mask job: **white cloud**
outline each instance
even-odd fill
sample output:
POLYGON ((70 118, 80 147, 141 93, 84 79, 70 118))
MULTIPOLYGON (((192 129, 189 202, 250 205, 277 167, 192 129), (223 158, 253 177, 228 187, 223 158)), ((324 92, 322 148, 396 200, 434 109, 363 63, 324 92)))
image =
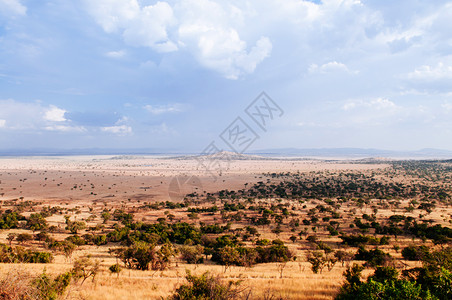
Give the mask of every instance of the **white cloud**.
POLYGON ((441 107, 448 112, 451 111, 452 111, 452 103, 450 102, 446 102, 442 104, 441 107))
POLYGON ((116 121, 114 126, 111 126, 101 127, 101 131, 110 133, 122 136, 131 134, 133 131, 132 127, 127 124, 129 122, 129 118, 125 116, 123 116, 118 120, 116 121))
POLYGON ((26 15, 27 9, 27 7, 23 5, 20 1, 21 0, 0 0, 0 14, 2 14, 6 16, 17 15, 21 16, 26 15))
POLYGON ((144 108, 149 112, 156 115, 167 113, 175 113, 183 111, 183 106, 180 104, 170 104, 166 105, 145 105, 144 108))
POLYGON ((364 108, 372 110, 382 110, 393 111, 398 108, 396 104, 393 102, 387 99, 383 98, 376 98, 378 99, 366 100, 350 100, 342 106, 343 110, 347 111, 360 108, 364 108))
POLYGON ((57 107, 53 105, 48 106, 44 105, 40 102, 20 102, 12 99, 0 100, 0 128, 3 122, 3 125, 8 124, 7 129, 11 131, 34 131, 38 132, 42 130, 49 131, 74 132, 83 132, 87 130, 84 127, 72 125, 70 120, 66 119, 65 116, 66 110, 57 107))
POLYGON ((407 77, 409 79, 418 79, 433 80, 448 79, 452 79, 452 65, 448 65, 443 63, 444 62, 440 62, 435 66, 433 66, 425 65, 418 68, 414 71, 408 74, 407 77))
MULTIPOLYGON (((91 1, 85 0, 87 9, 106 32, 122 34, 125 44, 136 47, 148 47, 158 52, 172 52, 182 48, 189 52, 204 67, 218 72, 227 78, 236 79, 242 75, 252 73, 256 68, 272 52, 272 44, 268 37, 262 36, 255 38, 251 47, 247 47, 247 42, 241 38, 237 27, 243 20, 242 10, 231 4, 227 3, 222 5, 220 1, 202 0, 195 0, 177 1, 173 8, 166 2, 158 2, 154 5, 143 6, 136 0, 107 0, 91 1)), ((115 53, 110 54, 116 57, 115 53)))
POLYGON ((85 127, 81 126, 77 126, 59 125, 52 125, 44 127, 45 130, 50 131, 71 132, 85 132, 87 131, 85 127))
POLYGON ((226 5, 222 6, 220 3, 208 0, 200 0, 196 1, 191 0, 187 1, 182 1, 177 7, 177 14, 180 20, 180 24, 178 29, 179 43, 191 52, 201 65, 209 69, 217 71, 227 78, 232 79, 237 79, 242 75, 254 72, 256 66, 269 56, 272 50, 272 44, 268 37, 262 36, 258 39, 255 45, 248 51, 247 42, 241 38, 237 28, 234 27, 235 21, 241 21, 241 17, 242 11, 237 7, 230 5, 226 5))
POLYGON ((176 44, 169 39, 167 32, 167 27, 174 23, 173 11, 170 5, 165 2, 158 2, 154 5, 150 5, 141 7, 137 0, 99 0, 95 1, 89 0, 84 0, 85 4, 91 14, 107 33, 120 33, 127 44, 132 46, 141 47, 149 47, 158 52, 169 52, 177 50, 176 44))
POLYGON ((2 128, 6 126, 6 120, 4 120, 0 119, 0 128, 2 128))
POLYGON ((43 107, 40 103, 36 102, 21 102, 10 99, 6 100, 0 100, 0 119, 5 120, 8 125, 8 130, 19 130, 38 129, 43 126, 44 121, 43 117, 46 111, 50 107, 43 107))
POLYGON ((352 71, 344 64, 336 61, 332 61, 321 65, 313 64, 309 67, 309 72, 312 73, 321 73, 323 74, 335 72, 341 72, 353 73, 355 74, 359 72, 355 71, 352 71))
POLYGON ((124 135, 131 134, 132 132, 132 127, 125 125, 114 125, 116 126, 103 127, 102 126, 101 131, 115 134, 120 135, 124 135))
POLYGON ((44 117, 45 120, 55 122, 63 122, 67 120, 64 116, 65 116, 66 110, 58 108, 58 107, 51 105, 49 109, 45 112, 44 117))
POLYGON ((122 50, 118 50, 120 51, 112 51, 105 53, 106 56, 112 58, 121 58, 125 56, 126 55, 126 51, 122 50))

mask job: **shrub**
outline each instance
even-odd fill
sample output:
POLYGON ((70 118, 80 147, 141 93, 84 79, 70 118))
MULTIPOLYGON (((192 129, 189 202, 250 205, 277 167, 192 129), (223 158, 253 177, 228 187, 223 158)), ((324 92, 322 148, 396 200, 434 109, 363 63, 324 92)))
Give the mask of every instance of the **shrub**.
POLYGON ((3 263, 48 263, 52 262, 53 258, 52 253, 29 250, 22 247, 11 247, 0 243, 0 262, 3 263))
POLYGON ((369 279, 368 281, 358 286, 356 290, 352 292, 343 291, 335 298, 338 300, 348 300, 365 299, 374 300, 372 299, 395 300, 401 299, 410 300, 431 300, 438 299, 431 295, 429 291, 423 291, 421 286, 409 281, 403 280, 389 281, 380 282, 369 279))
POLYGON ((186 245, 179 248, 179 253, 180 251, 183 260, 190 264, 195 264, 202 263, 203 259, 204 247, 200 245, 190 246, 186 245))
POLYGON ((38 299, 54 300, 59 298, 65 291, 67 287, 70 283, 72 276, 70 272, 58 275, 55 279, 50 278, 45 272, 45 269, 42 274, 33 280, 32 284, 36 287, 39 293, 38 299))
POLYGON ((243 293, 244 289, 239 289, 240 281, 230 281, 227 283, 222 282, 219 277, 212 276, 207 272, 199 276, 193 276, 188 270, 186 278, 188 283, 183 285, 176 289, 173 295, 167 298, 171 300, 190 300, 194 299, 205 300, 209 299, 218 300, 222 300, 237 299, 243 293))
POLYGON ((48 226, 48 224, 45 218, 39 213, 34 213, 36 214, 31 214, 29 218, 27 220, 26 227, 31 230, 33 231, 46 229, 48 226))
POLYGON ((169 243, 165 244, 157 251, 155 244, 151 244, 143 242, 136 242, 129 247, 116 249, 112 251, 117 257, 121 259, 128 268, 142 270, 148 270, 150 266, 152 270, 162 270, 166 269, 169 264, 171 256, 174 256, 175 252, 171 244, 169 243))
POLYGON ((67 287, 70 283, 71 277, 71 273, 65 273, 57 276, 56 278, 52 278, 47 275, 44 270, 42 274, 36 277, 21 271, 13 270, 0 277, 0 299, 5 300, 14 300, 18 299, 27 300, 55 300, 59 298, 63 295, 67 287))
POLYGON ((358 251, 355 255, 355 259, 358 260, 362 260, 366 261, 366 265, 372 267, 382 266, 387 264, 391 259, 391 256, 388 254, 379 249, 367 250, 362 246, 358 249, 358 251))
POLYGON ((114 264, 115 265, 111 265, 109 268, 109 271, 112 273, 116 273, 119 278, 120 271, 121 273, 122 269, 119 264, 114 264))
POLYGON ((93 261, 90 256, 83 256, 75 261, 72 269, 71 272, 74 279, 82 279, 82 284, 90 277, 92 277, 93 282, 94 281, 96 276, 99 271, 100 266, 100 262, 97 260, 93 261))
POLYGON ((412 261, 422 260, 424 258, 428 258, 429 254, 430 254, 429 251, 428 247, 424 246, 417 246, 419 247, 413 246, 408 246, 403 249, 401 253, 404 259, 412 261))
POLYGON ((432 296, 429 290, 424 291, 422 286, 410 281, 397 279, 397 271, 392 268, 377 268, 375 274, 369 278, 366 282, 362 282, 360 278, 361 272, 364 268, 355 264, 352 268, 349 268, 343 273, 346 278, 346 282, 341 288, 340 293, 336 296, 335 300, 346 300, 367 299, 371 300, 375 299, 394 300, 402 299, 411 300, 433 300, 438 298, 432 296))

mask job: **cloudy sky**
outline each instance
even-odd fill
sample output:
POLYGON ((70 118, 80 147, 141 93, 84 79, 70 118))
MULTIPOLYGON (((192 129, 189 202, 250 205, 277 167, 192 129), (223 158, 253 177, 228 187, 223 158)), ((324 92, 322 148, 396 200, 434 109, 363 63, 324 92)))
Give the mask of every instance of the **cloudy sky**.
POLYGON ((0 149, 61 148, 146 148, 200 152, 213 140, 220 148, 228 149, 219 136, 239 116, 259 137, 248 149, 283 148, 357 147, 402 150, 429 148, 452 149, 452 10, 452 1, 308 0, 174 0, 162 1, 140 0, 0 0, 0 149), (263 90, 285 113, 272 119, 264 131, 244 111, 263 90))

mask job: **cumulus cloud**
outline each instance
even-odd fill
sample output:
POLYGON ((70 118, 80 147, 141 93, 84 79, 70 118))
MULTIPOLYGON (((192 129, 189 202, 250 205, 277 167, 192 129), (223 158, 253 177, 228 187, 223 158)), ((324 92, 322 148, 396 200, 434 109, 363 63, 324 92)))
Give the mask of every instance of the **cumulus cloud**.
POLYGON ((37 129, 42 128, 45 122, 43 117, 46 111, 51 108, 44 106, 37 102, 21 102, 10 99, 6 100, 0 100, 0 119, 4 120, 8 125, 8 129, 13 130, 20 130, 37 129))
POLYGON ((22 4, 20 0, 0 0, 0 15, 11 16, 21 16, 26 15, 27 9, 27 7, 22 4))
POLYGON ((62 122, 66 121, 65 114, 66 114, 66 110, 58 108, 58 107, 51 105, 49 109, 46 112, 45 110, 44 118, 45 120, 55 122, 62 122))
POLYGON ((173 9, 167 2, 158 2, 154 5, 150 5, 141 7, 137 0, 97 0, 99 1, 84 0, 85 3, 90 13, 107 33, 120 33, 127 44, 132 46, 143 47, 149 47, 158 52, 169 52, 177 50, 176 44, 168 38, 167 28, 174 22, 173 9))
POLYGON ((116 126, 103 127, 102 126, 101 131, 119 135, 126 135, 132 133, 132 127, 125 125, 114 125, 116 126))
POLYGON ((268 37, 263 36, 259 37, 254 46, 248 49, 247 42, 241 38, 238 30, 232 25, 235 20, 241 21, 241 10, 234 6, 223 6, 219 3, 213 1, 205 0, 191 1, 183 1, 177 6, 177 10, 180 21, 178 30, 179 42, 192 53, 199 63, 205 67, 216 71, 230 79, 237 79, 242 75, 254 72, 256 66, 269 56, 272 50, 272 44, 268 37))
POLYGON ((59 125, 48 125, 50 126, 45 126, 44 129, 48 131, 70 132, 86 132, 87 130, 85 127, 81 126, 77 126, 59 125))
MULTIPOLYGON (((204 67, 218 72, 229 79, 237 79, 242 75, 252 73, 256 68, 272 52, 272 44, 269 38, 264 36, 258 36, 252 41, 251 46, 241 37, 239 31, 235 26, 236 22, 242 20, 242 10, 235 6, 208 0, 194 0, 178 1, 172 6, 166 2, 158 2, 153 5, 143 6, 136 0, 101 0, 97 1, 85 1, 87 9, 106 32, 121 34, 124 41, 127 45, 137 47, 148 47, 158 52, 170 52, 183 49, 191 53, 194 58, 204 67)), ((114 53, 110 53, 113 57, 117 57, 114 53)))
POLYGON ((169 104, 167 105, 145 105, 144 108, 145 109, 152 114, 156 115, 168 113, 175 113, 183 111, 183 106, 180 104, 169 104))
POLYGON ((407 75, 408 80, 409 79, 418 79, 433 80, 448 79, 452 79, 452 65, 448 65, 443 63, 444 62, 440 62, 435 66, 425 65, 420 67, 416 69, 412 72, 407 75))
POLYGON ((376 98, 378 99, 364 100, 350 100, 342 106, 342 110, 349 111, 354 109, 363 108, 374 110, 383 110, 392 111, 396 109, 397 109, 397 105, 393 102, 385 98, 376 98))
POLYGON ((100 128, 102 132, 105 132, 113 134, 120 136, 124 136, 127 135, 132 134, 133 130, 131 126, 128 125, 129 121, 129 117, 123 116, 115 122, 114 126, 105 126, 100 128))
POLYGON ((309 72, 312 73, 321 73, 323 74, 335 72, 358 73, 356 71, 352 71, 343 63, 341 63, 336 61, 332 61, 321 65, 313 64, 309 67, 309 72))
POLYGON ((22 102, 11 99, 6 100, 0 100, 0 127, 5 127, 9 130, 14 131, 36 131, 38 132, 43 130, 48 131, 73 132, 82 132, 86 131, 86 128, 82 126, 75 126, 70 120, 65 117, 67 111, 56 106, 52 105, 45 105, 40 102, 22 102))
POLYGON ((125 56, 126 55, 126 51, 122 50, 118 50, 120 51, 110 51, 104 54, 108 57, 113 58, 121 58, 125 56))

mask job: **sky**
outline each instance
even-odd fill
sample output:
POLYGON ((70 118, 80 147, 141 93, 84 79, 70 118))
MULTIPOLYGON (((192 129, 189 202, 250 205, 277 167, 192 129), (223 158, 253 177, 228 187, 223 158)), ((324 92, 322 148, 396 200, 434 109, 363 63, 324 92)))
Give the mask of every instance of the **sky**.
POLYGON ((218 149, 231 150, 231 129, 237 129, 237 120, 254 135, 246 150, 278 148, 341 148, 345 147, 411 150, 426 148, 452 149, 452 25, 452 1, 388 0, 326 0, 322 1, 282 0, 170 0, 166 1, 132 0, 0 0, 0 149, 29 149, 40 148, 73 149, 98 148, 137 149, 142 148, 165 151, 202 152, 213 142, 218 149), (279 110, 267 110, 265 128, 246 109, 260 102, 263 91, 269 104, 279 110))

